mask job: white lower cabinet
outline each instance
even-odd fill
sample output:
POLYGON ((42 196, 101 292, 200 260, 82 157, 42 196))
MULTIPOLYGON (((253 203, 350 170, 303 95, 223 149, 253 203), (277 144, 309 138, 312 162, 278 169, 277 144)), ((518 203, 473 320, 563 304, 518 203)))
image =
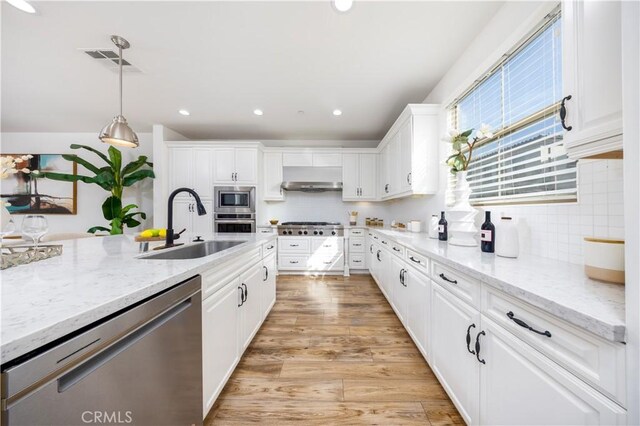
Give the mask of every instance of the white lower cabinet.
POLYGON ((490 425, 550 425, 554 424, 569 425, 625 425, 625 410, 604 396, 563 368, 495 323, 483 317, 481 323, 484 334, 480 336, 481 358, 485 360, 485 364, 480 365, 480 423, 490 425))
POLYGON ((431 283, 430 279, 412 268, 406 268, 403 277, 407 292, 406 326, 407 330, 423 355, 429 362, 430 358, 430 341, 428 337, 428 332, 431 319, 430 313, 431 309, 431 283))
POLYGON ((345 266, 344 245, 345 237, 297 236, 282 236, 278 238, 278 267, 279 271, 288 272, 331 272, 336 273, 344 270, 345 266))
POLYGON ((238 347, 239 322, 240 318, 238 311, 241 298, 241 290, 238 277, 203 302, 202 311, 203 357, 203 418, 208 413, 239 360, 241 353, 238 347))
POLYGON ((480 365, 475 354, 475 338, 480 330, 480 312, 458 299, 438 284, 434 284, 432 288, 431 309, 432 318, 431 339, 431 367, 434 372, 458 409, 462 417, 467 424, 478 424, 480 404, 479 391, 480 365))
POLYGON ((276 298, 276 279, 277 265, 275 252, 267 257, 263 260, 263 273, 262 282, 260 286, 261 310, 263 319, 265 319, 275 302, 276 298))
POLYGON ((389 263, 391 267, 388 271, 389 275, 388 282, 389 280, 388 290, 392 305, 398 317, 403 324, 405 324, 407 320, 407 313, 409 292, 404 280, 404 276, 406 272, 405 266, 403 262, 394 256, 389 256, 390 253, 386 252, 385 253, 390 259, 389 263))
POLYGON ((244 292, 244 300, 241 304, 240 308, 241 350, 244 351, 257 331, 261 324, 263 317, 263 312, 261 308, 261 297, 260 295, 262 282, 263 272, 262 264, 256 264, 240 276, 240 285, 244 292))

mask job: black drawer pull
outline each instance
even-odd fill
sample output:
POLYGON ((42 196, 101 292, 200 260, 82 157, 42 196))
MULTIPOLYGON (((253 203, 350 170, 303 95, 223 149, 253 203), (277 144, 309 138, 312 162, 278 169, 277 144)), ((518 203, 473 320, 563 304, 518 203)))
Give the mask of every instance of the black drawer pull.
POLYGON ((290 247, 297 247, 300 245, 298 244, 290 244, 290 247))
POLYGON ((471 338, 470 334, 470 330, 473 328, 475 328, 475 324, 471 324, 468 328, 467 330, 466 337, 466 341, 468 352, 475 356, 476 352, 470 348, 471 338))
POLYGON ((266 248, 269 250, 270 250, 274 248, 274 245, 271 245, 266 248))
POLYGON ((288 263, 293 264, 297 264, 300 262, 298 261, 291 261, 288 263))
POLYGON ((479 340, 481 335, 485 335, 487 334, 483 331, 482 331, 477 335, 476 339, 475 348, 476 354, 475 354, 478 361, 479 362, 483 364, 486 364, 485 360, 480 358, 480 344, 479 340))
POLYGON ((423 264, 422 263, 421 261, 416 259, 412 256, 410 256, 409 259, 414 262, 419 264, 423 264))
POLYGON ((387 245, 388 244, 387 241, 382 240, 381 242, 383 242, 381 243, 387 245))
POLYGON ((551 338, 552 336, 550 332, 545 330, 544 332, 539 331, 530 326, 525 322, 515 317, 513 312, 509 311, 506 315, 510 319, 520 326, 538 334, 547 336, 547 337, 551 338))
POLYGON ((565 130, 570 131, 572 130, 572 126, 567 126, 565 122, 567 111, 565 104, 565 101, 573 99, 571 95, 567 95, 569 96, 564 97, 561 102, 561 106, 559 112, 561 123, 562 126, 565 130))
POLYGON ((351 244, 355 247, 359 247, 363 245, 362 244, 351 244))
POLYGON ((453 284, 458 284, 457 280, 453 279, 455 280, 450 279, 443 274, 445 273, 441 273, 439 274, 440 278, 441 278, 446 281, 453 284))
POLYGON ((381 251, 379 250, 378 249, 376 256, 379 261, 381 261, 380 255, 381 251))
POLYGON ((402 251, 401 250, 394 246, 393 249, 394 251, 398 252, 402 251))

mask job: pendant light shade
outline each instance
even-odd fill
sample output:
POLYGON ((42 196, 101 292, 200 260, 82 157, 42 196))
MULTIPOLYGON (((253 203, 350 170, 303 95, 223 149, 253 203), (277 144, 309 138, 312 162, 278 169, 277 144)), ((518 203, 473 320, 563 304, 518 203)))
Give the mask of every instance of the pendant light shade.
POLYGON ((129 42, 120 36, 115 35, 111 37, 112 42, 119 48, 119 76, 120 114, 115 117, 112 122, 104 127, 100 133, 99 138, 102 142, 116 146, 134 148, 139 146, 138 138, 135 132, 129 126, 126 119, 122 114, 122 80, 123 74, 122 65, 123 59, 122 54, 122 50, 130 47, 129 42))

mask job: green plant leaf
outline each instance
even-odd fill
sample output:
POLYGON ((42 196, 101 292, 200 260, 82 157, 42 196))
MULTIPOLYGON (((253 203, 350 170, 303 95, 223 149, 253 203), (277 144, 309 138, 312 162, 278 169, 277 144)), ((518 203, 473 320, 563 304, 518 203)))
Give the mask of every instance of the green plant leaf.
POLYGON ((80 175, 76 175, 56 172, 40 172, 38 175, 39 178, 45 178, 58 181, 70 182, 74 182, 81 181, 85 183, 96 183, 96 177, 92 177, 80 175))
POLYGON ((123 182, 123 186, 128 187, 139 181, 149 177, 150 178, 155 178, 155 174, 154 174, 153 170, 147 169, 138 170, 124 177, 123 182))
POLYGON ((126 214, 127 214, 127 212, 133 208, 138 208, 138 206, 134 204, 130 204, 128 205, 123 207, 121 211, 123 215, 126 214))
POLYGON ((113 235, 118 235, 123 233, 122 224, 122 220, 119 218, 115 218, 110 222, 111 226, 110 234, 113 235))
POLYGON ((138 221, 132 218, 128 218, 128 219, 123 220, 123 222, 126 226, 130 228, 134 228, 142 224, 138 221))
POLYGON ((106 199, 102 205, 102 209, 104 218, 108 220, 113 220, 121 217, 122 207, 122 203, 119 197, 111 196, 106 199))
POLYGON ((106 155, 99 151, 91 147, 84 145, 75 144, 71 144, 70 147, 72 149, 84 149, 90 151, 94 153, 104 160, 107 163, 111 166, 112 164, 109 160, 106 155))
POLYGON ((137 212, 129 213, 123 216, 123 220, 124 219, 132 218, 138 215, 143 219, 146 219, 146 213, 139 211, 137 212))
POLYGON ((116 148, 114 146, 110 146, 108 149, 109 158, 111 159, 112 168, 115 174, 119 173, 121 169, 122 163, 122 155, 120 151, 116 148))
POLYGON ((460 134, 461 137, 465 137, 466 138, 470 136, 472 134, 473 130, 474 129, 470 129, 460 134))
POLYGON ((124 176, 133 172, 137 170, 141 167, 147 164, 148 164, 146 156, 140 156, 138 159, 127 164, 122 170, 122 175, 124 176))
POLYGON ((78 163, 90 171, 96 174, 100 173, 100 168, 90 163, 89 161, 85 160, 78 156, 74 154, 63 154, 62 157, 66 160, 78 163))
POLYGON ((110 229, 102 226, 95 226, 87 230, 88 233, 95 233, 98 231, 103 231, 110 232, 110 229))

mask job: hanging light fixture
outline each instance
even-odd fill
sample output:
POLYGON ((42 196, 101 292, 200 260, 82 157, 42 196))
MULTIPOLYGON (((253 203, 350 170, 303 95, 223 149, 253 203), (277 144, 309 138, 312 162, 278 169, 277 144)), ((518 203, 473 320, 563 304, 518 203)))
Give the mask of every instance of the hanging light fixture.
POLYGON ((130 47, 129 41, 117 35, 113 35, 110 40, 119 48, 119 79, 120 113, 115 117, 111 123, 104 127, 100 133, 99 138, 102 142, 117 146, 134 148, 139 146, 138 138, 135 132, 129 126, 126 119, 122 114, 122 90, 123 68, 123 61, 122 50, 130 47))

